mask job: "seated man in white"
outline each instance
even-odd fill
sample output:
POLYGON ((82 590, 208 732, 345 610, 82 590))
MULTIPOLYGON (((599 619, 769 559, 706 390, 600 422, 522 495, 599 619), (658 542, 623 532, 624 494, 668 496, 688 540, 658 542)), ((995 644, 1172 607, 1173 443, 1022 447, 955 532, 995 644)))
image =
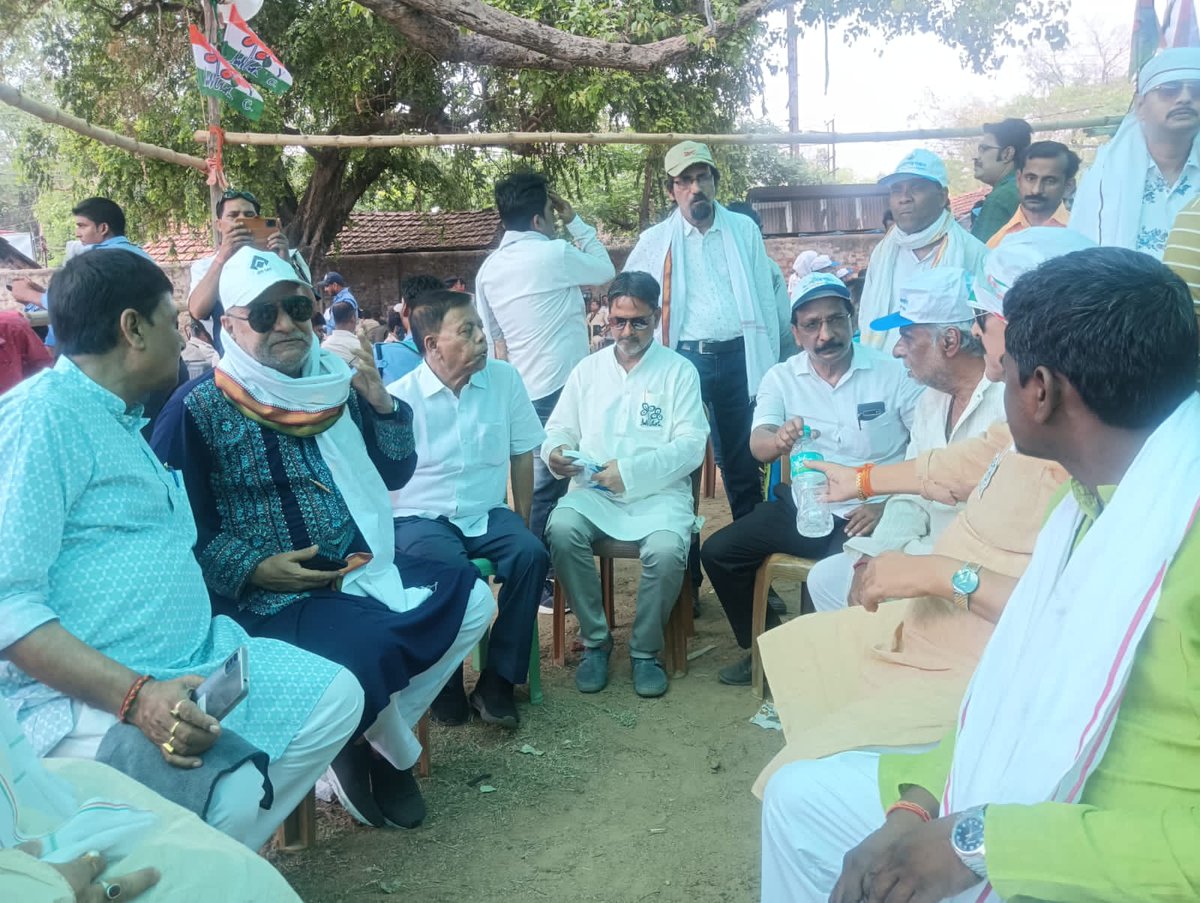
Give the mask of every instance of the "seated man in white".
MULTIPOLYGON (((424 361, 418 368, 388 386, 389 393, 412 407, 417 467, 405 487, 391 492, 396 549, 409 556, 467 564, 472 557, 491 561, 501 587, 498 597, 499 613, 490 633, 487 662, 471 695, 470 704, 485 722, 516 729, 519 722, 512 687, 526 682, 535 620, 549 561, 548 551, 528 528, 533 484, 533 454, 546 435, 519 375, 510 363, 489 358, 482 323, 469 293, 439 290, 425 293, 410 309, 409 323, 424 361), (505 506, 506 486, 510 473, 515 511, 505 506)), ((442 723, 461 724, 468 719, 461 664, 431 706, 432 717, 442 723)))
POLYGON ((639 543, 642 569, 630 646, 635 693, 644 697, 659 697, 667 690, 667 676, 657 658, 664 641, 664 630, 682 583, 694 522, 691 473, 702 464, 709 428, 701 403, 698 373, 686 359, 653 339, 660 315, 658 283, 646 273, 625 271, 611 283, 609 327, 616 343, 583 359, 572 372, 547 426, 541 455, 556 478, 573 480, 570 488, 550 516, 546 533, 553 563, 578 618, 584 654, 575 677, 580 692, 598 692, 607 685, 612 640, 602 606, 601 588, 592 553, 592 542, 603 536, 639 543))
POLYGON ((171 282, 149 259, 119 250, 99 250, 74 258, 58 272, 50 289, 52 318, 62 355, 53 369, 43 371, 0 396, 0 548, 0 704, 11 708, 38 756, 95 758, 109 729, 132 723, 144 736, 148 751, 184 774, 221 749, 221 730, 232 731, 267 753, 275 800, 265 810, 263 777, 251 762, 215 780, 205 820, 257 850, 301 800, 357 727, 363 711, 363 691, 350 671, 282 641, 252 638, 228 617, 213 617, 203 575, 192 551, 198 533, 179 474, 165 469, 142 438, 141 398, 175 384, 181 347, 171 282), (250 688, 248 697, 219 723, 201 712, 188 695, 241 645, 248 646, 250 688))
MULTIPOLYGON (((970 276, 958 267, 943 267, 917 274, 901 292, 900 310, 869 324, 876 333, 899 329, 900 337, 892 353, 904 363, 912 378, 928 388, 918 398, 906 457, 910 460, 932 449, 943 448, 957 440, 982 435, 993 422, 1004 419, 1002 383, 989 381, 984 374, 983 343, 970 333, 975 314, 970 302, 970 276)), ((893 549, 915 555, 929 554, 938 535, 951 522, 962 505, 952 506, 913 495, 890 496, 872 534, 848 538, 841 552, 816 562, 806 583, 816 611, 828 611, 846 607, 852 579, 865 559, 893 549)))

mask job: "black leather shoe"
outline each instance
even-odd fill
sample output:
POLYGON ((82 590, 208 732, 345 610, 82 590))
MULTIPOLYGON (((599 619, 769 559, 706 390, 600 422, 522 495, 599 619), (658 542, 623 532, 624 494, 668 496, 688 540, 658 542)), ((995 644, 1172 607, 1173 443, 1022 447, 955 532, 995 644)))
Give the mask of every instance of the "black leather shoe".
POLYGON ((371 751, 366 743, 351 741, 339 752, 330 765, 329 779, 339 800, 348 813, 360 823, 375 827, 384 827, 385 817, 373 796, 371 785, 371 751))
POLYGON ((770 589, 767 598, 767 604, 770 611, 774 612, 776 616, 781 617, 788 613, 786 602, 772 589, 770 589))
POLYGON ((484 722, 515 730, 519 725, 519 718, 513 695, 513 685, 489 669, 485 668, 469 698, 469 702, 484 722))
POLYGON ((397 770, 383 757, 374 757, 371 763, 370 770, 374 800, 388 823, 394 827, 409 829, 419 827, 426 815, 426 806, 417 781, 411 769, 397 770))
POLYGON ((463 670, 460 666, 430 705, 430 719, 441 725, 454 726, 466 724, 469 719, 470 710, 463 683, 463 670))

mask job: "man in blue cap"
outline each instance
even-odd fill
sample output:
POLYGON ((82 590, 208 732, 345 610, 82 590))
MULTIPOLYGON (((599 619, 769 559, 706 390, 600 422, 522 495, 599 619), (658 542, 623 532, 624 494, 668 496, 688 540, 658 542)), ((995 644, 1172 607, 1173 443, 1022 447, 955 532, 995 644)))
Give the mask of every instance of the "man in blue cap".
POLYGON ((330 270, 316 286, 329 301, 329 306, 324 312, 327 334, 332 334, 334 327, 332 317, 333 305, 342 302, 347 302, 353 305, 356 313, 360 310, 357 300, 350 290, 346 280, 340 273, 330 270))
MULTIPOLYGON (((807 423, 813 428, 812 449, 835 462, 882 463, 903 460, 917 401, 924 387, 908 377, 904 366, 888 353, 853 343, 850 294, 844 283, 831 273, 811 273, 797 284, 792 304, 791 331, 801 352, 768 370, 758 389, 749 444, 752 455, 762 463, 789 456, 807 423)), ((752 619, 751 602, 756 571, 768 554, 779 553, 818 559, 840 551, 847 537, 871 534, 882 513, 882 505, 871 504, 867 498, 831 505, 834 527, 826 537, 804 538, 796 530, 796 510, 790 493, 785 492, 775 501, 761 502, 749 513, 711 536, 701 548, 701 560, 742 650, 750 650, 752 619)), ((751 681, 749 652, 719 672, 721 683, 747 686, 751 681)), ((768 613, 767 627, 779 624, 777 616, 768 613)))

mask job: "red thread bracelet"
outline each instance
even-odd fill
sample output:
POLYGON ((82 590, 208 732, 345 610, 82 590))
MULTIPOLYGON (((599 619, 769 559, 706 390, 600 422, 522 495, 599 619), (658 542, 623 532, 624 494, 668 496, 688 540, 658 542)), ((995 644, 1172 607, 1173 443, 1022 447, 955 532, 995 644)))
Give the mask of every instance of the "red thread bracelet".
POLYGON ((150 675, 142 675, 134 681, 127 692, 119 710, 118 717, 119 721, 126 722, 129 711, 141 690, 147 682, 152 679, 150 675))
POLYGON ((926 809, 918 804, 907 800, 899 800, 890 806, 885 813, 885 820, 893 811, 906 811, 916 815, 921 818, 923 822, 929 823, 933 818, 926 809))

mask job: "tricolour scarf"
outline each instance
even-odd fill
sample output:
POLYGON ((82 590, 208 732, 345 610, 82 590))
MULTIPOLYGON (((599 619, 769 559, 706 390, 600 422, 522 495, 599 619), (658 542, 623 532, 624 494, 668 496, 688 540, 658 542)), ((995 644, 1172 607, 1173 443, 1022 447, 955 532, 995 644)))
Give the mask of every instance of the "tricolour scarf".
MULTIPOLYGON (((1015 589, 980 660, 961 707, 952 766, 942 798, 943 816, 987 803, 1031 805, 1046 802, 1079 803, 1086 782, 1105 753, 1139 644, 1159 602, 1164 577, 1200 509, 1200 398, 1193 393, 1151 434, 1120 482, 1113 497, 1079 543, 1075 542, 1085 517, 1077 500, 1069 494, 1055 509, 1040 534, 1029 567, 1015 589), (1165 474, 1170 474, 1170 490, 1163 490, 1165 474)), ((958 903, 999 899, 990 886, 983 882, 953 899, 958 903)))

